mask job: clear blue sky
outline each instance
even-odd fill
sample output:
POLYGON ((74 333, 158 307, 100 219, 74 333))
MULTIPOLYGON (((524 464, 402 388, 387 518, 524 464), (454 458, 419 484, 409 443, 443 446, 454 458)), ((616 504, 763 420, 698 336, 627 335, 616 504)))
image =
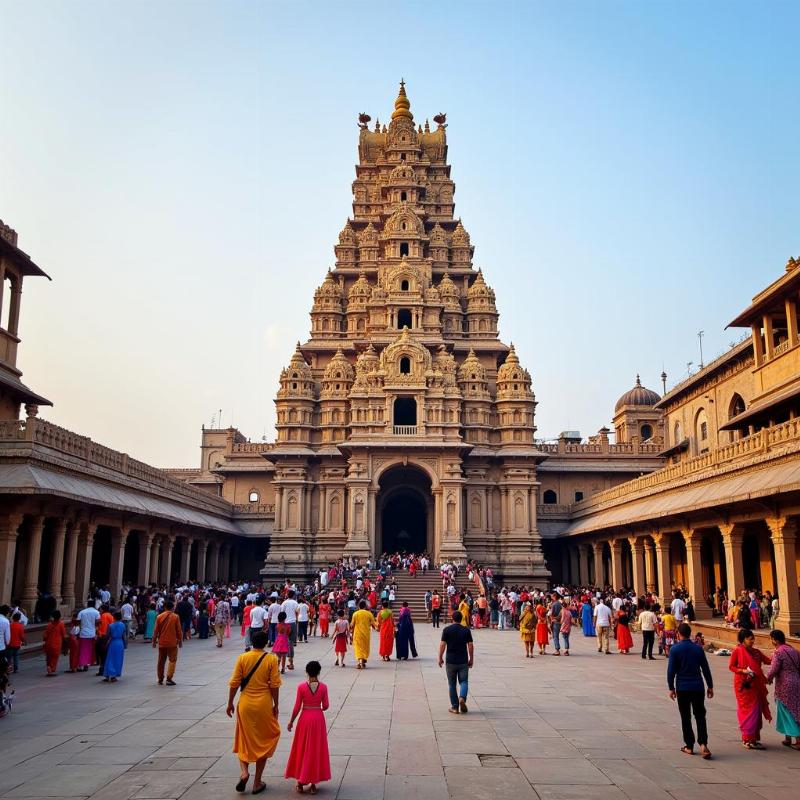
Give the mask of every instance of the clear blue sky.
POLYGON ((739 335, 723 326, 800 251, 800 162, 798 144, 800 6, 793 2, 410 2, 401 3, 147 2, 128 3, 0 0, 4 44, 0 50, 0 217, 19 231, 21 244, 55 279, 27 281, 22 309, 21 366, 30 385, 56 402, 46 417, 157 465, 192 466, 198 461, 199 428, 218 409, 253 439, 273 436, 276 381, 297 340, 307 338, 312 294, 333 262, 332 244, 350 211, 359 111, 388 120, 399 78, 404 77, 417 120, 446 111, 457 209, 476 246, 476 261, 497 293, 502 339, 514 342, 535 383, 539 436, 574 427, 589 435, 611 419, 614 402, 641 371, 643 383, 659 391, 662 365, 674 384, 699 360, 696 331, 704 329, 706 361, 739 335))

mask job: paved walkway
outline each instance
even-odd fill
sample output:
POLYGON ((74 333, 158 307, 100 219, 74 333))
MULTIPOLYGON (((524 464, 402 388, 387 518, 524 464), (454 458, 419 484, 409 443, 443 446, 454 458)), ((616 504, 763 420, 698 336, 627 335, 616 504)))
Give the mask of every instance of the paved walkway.
MULTIPOLYGON (((678 710, 665 694, 665 661, 644 662, 637 656, 597 655, 593 642, 577 633, 571 658, 545 656, 526 661, 516 632, 475 631, 477 663, 471 677, 469 715, 449 715, 445 677, 436 664, 437 631, 418 624, 417 635, 421 657, 417 661, 384 664, 374 654, 366 671, 333 668, 330 639, 299 646, 298 670, 287 674, 280 703, 284 730, 305 661, 321 658, 333 705, 328 714, 334 780, 322 788, 319 796, 347 800, 426 800, 506 798, 510 800, 555 800, 561 798, 675 800, 751 800, 759 796, 775 800, 798 796, 800 754, 780 746, 780 737, 771 726, 765 734, 766 752, 747 752, 740 747, 727 659, 710 657, 719 695, 708 704, 713 762, 681 755, 678 710)), ((27 660, 16 680, 17 700, 12 716, 0 721, 0 798, 91 798, 95 800, 232 799, 239 769, 231 750, 233 723, 224 713, 230 669, 240 646, 237 632, 221 651, 210 641, 191 641, 180 654, 175 688, 155 685, 153 648, 134 642, 127 651, 125 677, 117 684, 104 684, 91 673, 45 679, 43 659, 27 660)), ((268 763, 268 797, 293 798, 292 783, 281 778, 291 739, 284 732, 275 758, 268 763)))

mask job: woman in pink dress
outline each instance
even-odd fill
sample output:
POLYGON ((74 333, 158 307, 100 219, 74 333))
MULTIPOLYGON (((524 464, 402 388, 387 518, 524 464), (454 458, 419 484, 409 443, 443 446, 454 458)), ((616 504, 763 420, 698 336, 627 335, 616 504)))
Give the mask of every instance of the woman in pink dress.
POLYGON ((344 618, 344 609, 339 609, 337 613, 337 618, 333 628, 334 651, 336 655, 335 666, 345 667, 345 658, 349 633, 349 623, 344 618))
POLYGON ((325 718, 323 713, 329 706, 327 686, 319 681, 321 666, 318 661, 311 661, 306 665, 307 681, 297 687, 296 700, 287 729, 291 733, 295 720, 303 708, 293 740, 285 772, 285 778, 294 778, 297 782, 296 789, 297 793, 304 793, 304 786, 310 784, 310 794, 317 794, 317 783, 331 780, 330 762, 325 718))

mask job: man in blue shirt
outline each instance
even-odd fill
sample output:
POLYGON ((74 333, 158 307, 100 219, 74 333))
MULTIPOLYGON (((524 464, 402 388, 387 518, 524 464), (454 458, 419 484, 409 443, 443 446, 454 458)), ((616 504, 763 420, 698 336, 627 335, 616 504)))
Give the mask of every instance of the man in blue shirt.
POLYGON ((692 713, 697 725, 697 742, 700 746, 700 753, 704 759, 711 759, 711 754, 707 746, 708 740, 704 697, 713 698, 713 681, 706 655, 702 647, 691 641, 691 628, 686 622, 678 626, 679 641, 670 648, 667 676, 670 698, 677 701, 681 717, 683 737, 685 742, 682 752, 692 756, 695 742, 695 736, 692 725, 692 713))

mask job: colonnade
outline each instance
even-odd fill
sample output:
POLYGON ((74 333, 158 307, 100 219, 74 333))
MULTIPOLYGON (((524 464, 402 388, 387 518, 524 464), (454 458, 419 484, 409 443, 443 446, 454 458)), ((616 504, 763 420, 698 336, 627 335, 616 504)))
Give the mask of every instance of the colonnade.
POLYGON ((69 610, 85 602, 91 582, 107 585, 113 597, 117 597, 125 581, 137 585, 184 583, 191 579, 199 581, 228 581, 238 569, 238 551, 234 541, 220 538, 212 532, 160 526, 157 521, 137 523, 107 518, 92 518, 66 512, 20 510, 0 514, 0 602, 18 601, 26 610, 32 610, 40 592, 49 592, 59 604, 69 610))
POLYGON ((638 596, 652 591, 665 600, 670 599, 673 588, 682 587, 693 598, 698 618, 709 618, 713 612, 713 594, 718 587, 727 592, 728 598, 736 600, 744 590, 770 591, 780 599, 779 626, 786 631, 800 631, 800 593, 798 589, 798 519, 785 515, 730 522, 685 524, 680 527, 588 535, 575 542, 566 543, 563 580, 576 584, 631 588, 638 596))

